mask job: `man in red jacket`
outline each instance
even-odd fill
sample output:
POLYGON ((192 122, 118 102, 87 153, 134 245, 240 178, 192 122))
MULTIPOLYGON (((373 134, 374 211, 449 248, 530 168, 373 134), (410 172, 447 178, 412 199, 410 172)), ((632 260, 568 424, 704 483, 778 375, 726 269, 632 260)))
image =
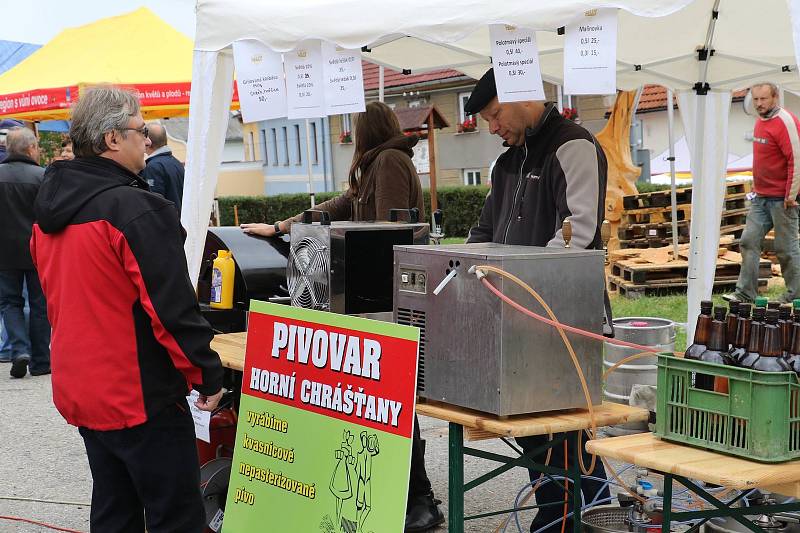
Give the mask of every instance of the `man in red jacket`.
POLYGON ((54 404, 67 422, 78 427, 84 441, 93 478, 91 530, 101 532, 201 532, 206 528, 193 423, 185 397, 191 387, 200 393, 197 408, 213 411, 222 395, 222 369, 219 357, 210 347, 213 331, 201 315, 185 262, 182 231, 174 205, 149 190, 138 174, 143 168, 148 134, 136 95, 116 87, 100 86, 83 93, 73 110, 70 132, 76 159, 56 161, 48 168, 34 205, 36 218, 30 248, 45 293, 52 326, 51 361, 54 404))
POLYGON ((757 295, 759 263, 763 239, 771 229, 775 230, 775 249, 781 268, 786 287, 782 300, 787 303, 800 296, 800 242, 798 238, 798 195, 800 191, 800 122, 793 114, 779 106, 779 95, 777 86, 771 83, 753 85, 750 90, 754 106, 759 115, 754 128, 753 151, 753 189, 754 193, 740 245, 742 257, 742 263, 735 293, 725 295, 725 299, 752 302, 757 295))

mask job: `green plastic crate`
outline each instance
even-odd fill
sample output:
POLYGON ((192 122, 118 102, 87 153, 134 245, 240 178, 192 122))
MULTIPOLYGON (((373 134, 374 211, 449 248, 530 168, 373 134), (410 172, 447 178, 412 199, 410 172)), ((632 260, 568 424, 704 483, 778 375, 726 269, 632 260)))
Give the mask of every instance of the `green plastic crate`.
POLYGON ((658 378, 656 435, 667 440, 687 444, 763 462, 783 462, 800 457, 800 384, 794 372, 771 373, 680 358, 667 354, 658 354, 658 378), (729 390, 728 394, 694 388, 692 378, 694 373, 728 378, 729 390))

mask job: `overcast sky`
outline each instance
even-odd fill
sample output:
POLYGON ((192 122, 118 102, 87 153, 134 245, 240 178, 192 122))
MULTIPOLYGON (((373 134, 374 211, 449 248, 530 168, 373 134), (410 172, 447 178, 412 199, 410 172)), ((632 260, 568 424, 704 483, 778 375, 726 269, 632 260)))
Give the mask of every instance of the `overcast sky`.
POLYGON ((195 30, 195 0, 13 0, 0 0, 0 10, 2 14, 2 24, 0 24, 0 40, 5 40, 43 44, 47 42, 64 29, 83 25, 105 17, 114 16, 132 11, 142 6, 146 6, 171 25, 193 39, 195 30))

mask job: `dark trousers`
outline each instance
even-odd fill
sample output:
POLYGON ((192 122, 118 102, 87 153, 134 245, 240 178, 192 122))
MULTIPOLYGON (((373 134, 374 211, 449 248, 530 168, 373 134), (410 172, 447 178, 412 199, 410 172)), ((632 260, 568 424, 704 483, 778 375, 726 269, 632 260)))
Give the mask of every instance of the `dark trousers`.
POLYGON ((415 414, 414 423, 414 430, 412 442, 412 449, 408 498, 409 504, 414 500, 429 495, 432 489, 431 484, 426 472, 425 465, 425 441, 421 439, 418 417, 415 414))
POLYGON ((50 369, 50 350, 51 328, 47 315, 46 303, 36 270, 0 270, 0 312, 6 332, 11 358, 13 360, 28 354, 31 358, 29 366, 31 371, 45 371, 50 369), (27 286, 28 302, 30 308, 29 321, 27 325, 24 313, 25 301, 23 294, 23 286, 27 286))
MULTIPOLYGON (((530 527, 530 531, 534 532, 557 520, 557 522, 546 529, 546 533, 559 533, 561 529, 561 519, 564 514, 562 504, 539 509, 530 527)), ((546 476, 542 484, 535 494, 537 505, 564 501, 564 489, 552 481, 545 484, 546 476)), ((592 501, 601 489, 603 482, 584 479, 580 482, 584 500, 587 504, 592 501)), ((543 436, 517 437, 516 441, 526 453, 546 444, 549 436, 543 436)), ((553 446, 549 466, 563 468, 565 463, 563 442, 553 446)), ((598 456, 592 476, 599 478, 607 479, 602 462, 598 456)), ((537 464, 545 464, 547 451, 531 457, 537 464)), ((584 465, 588 466, 592 461, 584 446, 582 450, 584 465)), ((529 469, 529 475, 532 482, 538 480, 540 473, 529 469)), ((603 489, 599 498, 609 498, 611 494, 607 486, 603 489)), ((565 532, 571 532, 573 525, 572 519, 568 518, 565 528, 565 532)), ((571 496, 569 500, 568 513, 572 513, 571 496)), ((560 438, 564 433, 552 435, 554 439, 560 438)))
POLYGON ((168 407, 145 423, 131 428, 109 431, 100 431, 78 428, 84 440, 93 479, 92 506, 90 516, 91 532, 96 533, 144 533, 146 527, 148 533, 201 533, 205 526, 205 515, 200 488, 200 476, 193 421, 186 404, 182 402, 168 407))

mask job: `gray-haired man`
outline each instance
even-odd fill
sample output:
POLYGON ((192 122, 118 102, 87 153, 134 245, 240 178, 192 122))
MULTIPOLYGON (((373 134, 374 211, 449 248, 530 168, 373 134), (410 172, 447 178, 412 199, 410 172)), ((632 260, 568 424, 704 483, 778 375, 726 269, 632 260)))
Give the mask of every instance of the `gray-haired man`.
POLYGON ((32 260, 29 246, 34 218, 34 201, 42 183, 44 170, 39 165, 39 146, 35 136, 30 129, 15 127, 7 133, 7 157, 0 167, 0 257, 0 311, 7 334, 12 364, 10 374, 12 378, 23 378, 30 367, 31 376, 50 374, 50 329, 44 295, 32 260), (30 313, 30 326, 25 326, 23 286, 27 284, 30 313))
POLYGON ((105 85, 84 92, 73 110, 70 132, 76 160, 55 162, 48 168, 35 205, 36 221, 30 248, 47 296, 53 327, 53 401, 68 423, 77 426, 84 440, 93 477, 91 530, 101 532, 201 532, 205 526, 193 422, 185 397, 190 387, 199 391, 198 408, 213 411, 221 397, 222 369, 219 357, 209 346, 214 333, 201 315, 185 262, 182 231, 173 204, 150 192, 138 173, 143 169, 148 133, 135 94, 105 85))

